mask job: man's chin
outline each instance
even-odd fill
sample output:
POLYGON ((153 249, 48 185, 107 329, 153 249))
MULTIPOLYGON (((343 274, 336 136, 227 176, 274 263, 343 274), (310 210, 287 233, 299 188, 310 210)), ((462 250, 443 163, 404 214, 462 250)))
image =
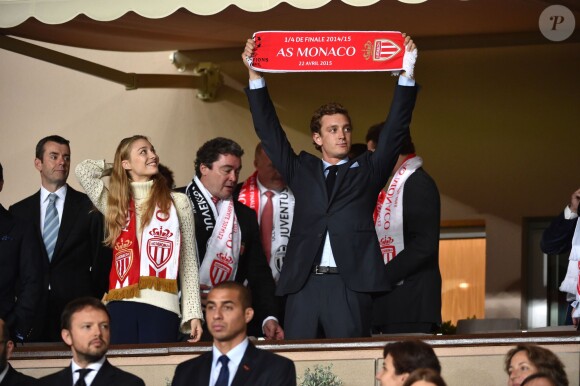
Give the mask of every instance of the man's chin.
POLYGON ((94 350, 93 352, 87 353, 84 354, 84 357, 87 363, 95 363, 99 361, 103 358, 107 351, 107 349, 102 349, 104 350, 94 350))

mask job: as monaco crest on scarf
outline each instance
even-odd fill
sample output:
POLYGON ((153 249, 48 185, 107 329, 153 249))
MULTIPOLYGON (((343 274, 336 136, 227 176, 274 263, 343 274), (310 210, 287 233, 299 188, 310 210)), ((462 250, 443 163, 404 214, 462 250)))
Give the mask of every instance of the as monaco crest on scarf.
POLYGON ((115 244, 115 248, 116 252, 114 258, 114 266, 118 277, 120 282, 124 282, 129 272, 133 262, 134 258, 133 250, 131 249, 133 244, 131 240, 122 240, 115 244))
POLYGON ((345 72, 374 71, 400 71, 403 67, 403 60, 405 55, 404 38, 401 32, 389 31, 259 31, 254 34, 256 48, 250 62, 251 69, 262 72, 345 72))
POLYGON ((230 256, 224 253, 218 253, 212 263, 210 269, 210 278, 213 286, 225 281, 229 280, 233 272, 233 267, 234 259, 230 256))
POLYGON ((394 240, 391 236, 386 236, 381 239, 380 240, 380 246, 384 261, 385 265, 386 264, 392 260, 397 254, 396 248, 394 244, 394 240))
POLYGON ((157 272, 163 269, 164 267, 169 261, 173 253, 174 242, 169 239, 174 235, 169 229, 164 229, 161 227, 152 229, 149 233, 153 237, 147 240, 146 251, 147 249, 147 255, 154 268, 157 272))

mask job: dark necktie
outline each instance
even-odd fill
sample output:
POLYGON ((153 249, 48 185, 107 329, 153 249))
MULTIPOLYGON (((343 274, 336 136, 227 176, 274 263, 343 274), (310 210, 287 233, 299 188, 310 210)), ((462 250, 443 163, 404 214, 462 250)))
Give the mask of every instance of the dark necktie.
POLYGON ((263 209, 260 221, 261 239, 264 251, 266 255, 268 263, 270 262, 271 254, 272 234, 273 228, 273 205, 272 198, 274 194, 273 192, 268 190, 264 194, 266 195, 267 199, 263 209))
POLYGON ((217 380, 215 384, 215 386, 228 386, 229 380, 229 371, 228 366, 229 358, 225 355, 221 355, 218 359, 222 366, 217 380))
POLYGON ((90 372, 94 370, 89 368, 85 368, 83 369, 79 369, 75 371, 78 373, 79 373, 79 378, 75 384, 73 385, 76 386, 87 386, 85 379, 86 375, 90 372))
POLYGON ((328 173, 326 179, 327 194, 330 199, 330 197, 333 191, 336 180, 338 165, 332 165, 328 167, 327 166, 328 173))

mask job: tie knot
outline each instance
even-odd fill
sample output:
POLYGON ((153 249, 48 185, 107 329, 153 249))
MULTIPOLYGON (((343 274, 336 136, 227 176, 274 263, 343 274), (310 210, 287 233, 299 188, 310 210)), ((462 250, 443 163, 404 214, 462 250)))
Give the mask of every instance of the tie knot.
POLYGON ((55 193, 50 193, 48 196, 49 203, 51 204, 55 202, 58 197, 55 193))
POLYGON ((274 196, 274 192, 273 192, 269 190, 264 193, 267 197, 269 199, 270 199, 274 196))
POLYGON ((82 368, 84 369, 79 369, 75 371, 78 373, 79 373, 79 379, 84 379, 89 372, 90 372, 94 370, 90 368, 82 368))
POLYGON ((326 171, 327 169, 329 173, 336 173, 338 168, 338 165, 331 165, 326 168, 326 171))
POLYGON ((216 204, 221 200, 218 197, 212 196, 211 199, 214 204, 216 204))
POLYGON ((229 358, 227 355, 223 355, 219 357, 218 360, 222 365, 223 366, 227 366, 230 359, 229 358))

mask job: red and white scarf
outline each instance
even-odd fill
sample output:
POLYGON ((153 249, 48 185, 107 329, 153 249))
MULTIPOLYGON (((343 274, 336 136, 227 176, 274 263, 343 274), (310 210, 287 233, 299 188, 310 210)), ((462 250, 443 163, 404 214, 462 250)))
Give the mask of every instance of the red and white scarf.
POLYGON ((105 301, 119 300, 138 296, 140 289, 153 289, 171 293, 177 293, 177 283, 181 237, 176 209, 172 203, 168 216, 163 214, 157 206, 152 219, 143 229, 140 247, 137 238, 137 224, 134 201, 131 200, 127 224, 115 242, 113 253, 113 261, 109 278, 109 291, 105 296, 105 301))
POLYGON ((570 254, 567 272, 565 278, 559 288, 561 291, 577 295, 574 305, 575 310, 572 317, 576 318, 580 318, 580 219, 576 222, 576 226, 572 241, 572 248, 570 254))
MULTIPOLYGON (((207 249, 202 263, 200 269, 200 284, 207 285, 212 287, 224 281, 229 281, 234 280, 238 266, 241 247, 241 234, 234 208, 233 199, 221 201, 219 204, 220 208, 220 212, 216 217, 216 222, 211 235, 207 243, 207 249)), ((210 198, 207 202, 217 214, 217 208, 210 198)))
MULTIPOLYGON (((277 283, 282 268, 293 220, 295 201, 293 194, 289 188, 285 187, 282 191, 277 194, 279 200, 273 200, 273 210, 276 215, 273 220, 273 230, 271 250, 271 256, 268 262, 274 279, 277 283)), ((254 210, 259 220, 261 204, 260 201, 261 194, 256 171, 244 182, 239 192, 238 201, 254 210)))
POLYGON ((380 192, 374 214, 375 228, 379 241, 385 265, 397 256, 404 248, 403 223, 403 194, 405 182, 423 163, 422 159, 414 154, 408 157, 394 174, 388 189, 380 192))

